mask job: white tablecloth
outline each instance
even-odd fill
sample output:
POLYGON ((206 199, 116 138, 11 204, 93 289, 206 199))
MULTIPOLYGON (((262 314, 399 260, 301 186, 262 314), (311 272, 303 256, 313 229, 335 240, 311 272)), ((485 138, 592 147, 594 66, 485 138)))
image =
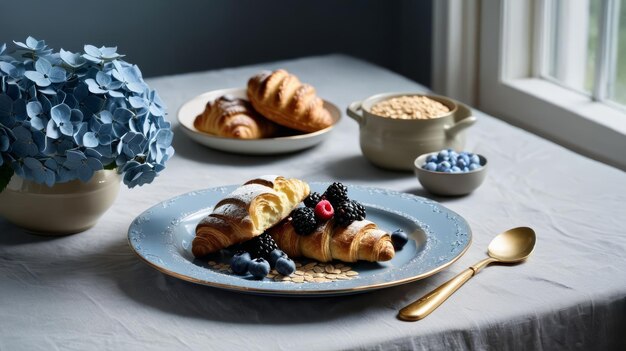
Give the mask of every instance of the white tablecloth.
POLYGON ((484 185, 468 197, 434 198, 466 218, 474 233, 473 243, 467 253, 447 270, 425 280, 361 295, 309 299, 261 297, 227 292, 178 280, 161 274, 140 261, 127 245, 127 227, 138 214, 156 203, 191 190, 241 182, 260 174, 282 174, 314 181, 336 180, 391 189, 429 197, 411 173, 388 172, 374 167, 362 157, 358 144, 357 123, 345 117, 327 141, 305 152, 273 157, 247 157, 213 151, 188 140, 176 124, 176 111, 184 101, 211 89, 245 86, 247 78, 261 69, 285 68, 316 87, 319 95, 344 108, 353 101, 386 91, 424 91, 421 86, 384 69, 349 57, 335 55, 152 79, 148 80, 169 106, 169 119, 174 124, 176 155, 153 184, 132 190, 123 188, 114 206, 103 216, 97 226, 79 235, 51 238, 29 235, 0 219, 0 350, 112 349, 207 350, 452 349, 535 350, 574 349, 626 350, 626 173, 576 154, 477 111, 479 123, 468 131, 468 149, 489 157, 489 173, 484 185), (538 234, 538 244, 530 260, 518 266, 493 266, 482 271, 424 321, 409 323, 396 320, 396 311, 483 257, 490 239, 498 233, 514 226, 532 226, 538 234))

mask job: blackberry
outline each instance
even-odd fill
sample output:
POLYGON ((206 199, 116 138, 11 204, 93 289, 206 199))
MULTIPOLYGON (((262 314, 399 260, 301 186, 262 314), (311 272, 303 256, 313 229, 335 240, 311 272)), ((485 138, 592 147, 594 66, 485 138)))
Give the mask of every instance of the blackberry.
POLYGON ((355 201, 344 201, 335 208, 335 214, 334 216, 336 224, 340 226, 346 226, 350 225, 353 221, 365 219, 366 216, 365 209, 361 204, 355 201))
POLYGON ((322 195, 316 192, 311 192, 307 198, 305 198, 304 202, 305 206, 311 208, 315 208, 317 204, 322 199, 322 195))
POLYGON ((344 202, 349 200, 347 194, 348 190, 346 186, 339 182, 335 182, 329 186, 323 196, 327 200, 335 207, 344 202))
POLYGON ((263 258, 266 260, 270 260, 270 255, 273 250, 278 249, 277 245, 269 233, 266 232, 251 239, 241 244, 241 249, 249 253, 252 258, 263 258))
POLYGON ((313 208, 305 207, 299 207, 292 212, 291 216, 292 220, 292 224, 294 228, 296 233, 300 235, 308 235, 312 233, 316 229, 317 225, 313 208))

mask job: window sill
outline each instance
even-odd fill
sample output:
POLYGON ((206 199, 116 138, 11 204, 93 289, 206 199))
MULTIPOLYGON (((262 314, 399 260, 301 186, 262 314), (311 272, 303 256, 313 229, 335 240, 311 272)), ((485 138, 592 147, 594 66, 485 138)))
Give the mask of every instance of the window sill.
POLYGON ((626 113, 601 103, 590 101, 588 97, 543 79, 533 78, 519 78, 499 82, 496 89, 489 89, 481 92, 481 108, 500 117, 506 121, 556 142, 577 152, 626 171, 626 159, 623 154, 626 149, 626 113))
POLYGON ((504 82, 509 86, 544 102, 566 110, 575 115, 579 118, 584 119, 619 133, 626 137, 626 112, 620 110, 602 103, 591 101, 589 97, 546 80, 537 78, 529 78, 525 79, 517 79, 504 82))

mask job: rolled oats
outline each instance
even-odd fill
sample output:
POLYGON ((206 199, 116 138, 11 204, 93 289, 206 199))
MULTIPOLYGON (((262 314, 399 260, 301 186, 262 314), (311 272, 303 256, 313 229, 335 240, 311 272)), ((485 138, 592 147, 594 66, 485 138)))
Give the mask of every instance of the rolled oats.
POLYGON ((405 96, 396 97, 378 102, 371 108, 370 112, 379 116, 397 119, 428 119, 437 118, 445 115, 451 111, 446 105, 425 96, 415 95, 405 96))
MULTIPOLYGON (((351 267, 341 263, 334 264, 328 263, 311 262, 305 265, 298 262, 296 264, 297 269, 291 276, 284 276, 278 273, 276 269, 271 270, 266 277, 270 280, 281 282, 291 282, 298 283, 315 282, 319 283, 332 282, 340 280, 348 280, 356 278, 359 272, 353 271, 351 267)), ((233 272, 228 263, 220 263, 213 261, 207 261, 212 270, 222 273, 227 272, 232 274, 233 272)))
POLYGON ((313 271, 316 273, 320 273, 324 272, 324 268, 318 266, 314 266, 316 267, 313 267, 313 271))

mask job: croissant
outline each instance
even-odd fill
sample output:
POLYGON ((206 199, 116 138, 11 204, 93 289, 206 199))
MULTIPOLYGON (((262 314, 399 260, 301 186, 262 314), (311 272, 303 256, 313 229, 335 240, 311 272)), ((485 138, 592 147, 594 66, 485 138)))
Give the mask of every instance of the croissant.
POLYGON ((376 224, 367 220, 355 221, 346 227, 340 227, 335 225, 333 220, 328 221, 321 225, 310 235, 302 236, 297 234, 290 220, 284 220, 276 226, 270 229, 269 232, 279 247, 290 257, 298 257, 302 256, 322 262, 327 262, 335 259, 346 262, 355 262, 359 260, 363 260, 372 262, 387 261, 393 258, 395 253, 391 240, 390 234, 378 228, 376 224))
POLYGON ((243 139, 256 139, 270 137, 276 133, 277 125, 261 116, 254 110, 249 102, 245 100, 236 98, 230 95, 224 95, 216 100, 207 103, 205 109, 202 114, 198 115, 194 121, 194 127, 198 130, 219 136, 243 139))
POLYGON ((196 235, 192 243, 192 252, 194 256, 201 257, 232 245, 246 241, 262 233, 288 216, 295 207, 308 196, 310 190, 308 184, 298 179, 287 179, 281 176, 265 176, 248 181, 216 204, 211 214, 200 221, 196 228, 196 235))
POLYGON ((248 82, 247 95, 254 108, 265 117, 280 125, 305 132, 314 132, 329 127, 333 122, 331 115, 323 106, 323 100, 316 96, 315 88, 307 84, 302 84, 296 76, 290 74, 284 70, 280 69, 273 72, 265 71, 253 76, 248 82))

